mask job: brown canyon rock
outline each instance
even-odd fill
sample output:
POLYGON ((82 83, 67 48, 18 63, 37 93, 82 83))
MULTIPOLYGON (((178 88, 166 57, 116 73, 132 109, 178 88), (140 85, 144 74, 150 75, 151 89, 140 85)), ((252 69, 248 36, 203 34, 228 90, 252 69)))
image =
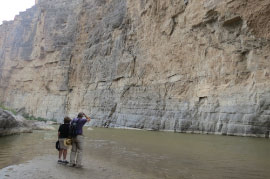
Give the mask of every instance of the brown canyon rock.
POLYGON ((92 125, 103 126, 105 123, 112 127, 122 126, 160 130, 170 130, 180 132, 196 132, 232 135, 252 135, 263 136, 268 133, 270 126, 270 4, 269 0, 254 1, 250 0, 190 0, 186 6, 184 0, 79 0, 73 1, 61 0, 39 0, 35 6, 17 16, 14 21, 6 22, 0 26, 0 100, 7 106, 18 109, 23 108, 30 114, 37 116, 62 120, 65 115, 75 116, 80 110, 90 114, 93 118, 92 125))

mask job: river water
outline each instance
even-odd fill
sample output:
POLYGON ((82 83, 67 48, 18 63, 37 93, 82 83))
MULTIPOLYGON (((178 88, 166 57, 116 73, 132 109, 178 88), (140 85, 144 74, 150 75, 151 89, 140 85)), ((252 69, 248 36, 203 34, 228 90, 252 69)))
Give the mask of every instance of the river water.
MULTIPOLYGON (((84 132, 85 137, 84 156, 90 156, 94 159, 109 162, 113 165, 129 168, 139 172, 160 178, 185 179, 221 179, 225 178, 246 179, 263 179, 270 178, 270 140, 262 138, 236 137, 226 136, 207 135, 187 134, 164 132, 143 131, 115 129, 95 128, 88 130, 85 127, 84 132)), ((57 138, 56 131, 34 131, 34 133, 17 135, 0 138, 0 169, 10 165, 18 164, 32 159, 35 157, 50 154, 58 155, 54 147, 57 138)))

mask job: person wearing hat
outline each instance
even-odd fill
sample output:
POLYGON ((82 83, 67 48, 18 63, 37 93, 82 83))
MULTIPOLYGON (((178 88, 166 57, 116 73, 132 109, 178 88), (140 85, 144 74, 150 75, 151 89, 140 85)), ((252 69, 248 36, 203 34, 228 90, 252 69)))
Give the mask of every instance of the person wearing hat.
POLYGON ((60 143, 59 156, 58 163, 68 164, 69 163, 66 159, 67 153, 67 148, 68 148, 66 144, 65 146, 65 142, 68 137, 69 133, 69 128, 71 119, 69 117, 65 117, 64 120, 64 124, 61 124, 59 127, 58 131, 59 145, 60 143), (63 160, 61 160, 61 158, 63 155, 63 160))
POLYGON ((70 166, 73 167, 81 168, 82 166, 82 162, 83 144, 83 138, 84 140, 83 133, 83 127, 85 124, 85 123, 90 121, 91 119, 86 115, 82 112, 80 112, 77 117, 78 118, 74 118, 71 122, 71 126, 74 123, 76 123, 76 136, 73 136, 72 139, 72 147, 70 157, 70 166), (86 118, 83 118, 84 117, 86 118))

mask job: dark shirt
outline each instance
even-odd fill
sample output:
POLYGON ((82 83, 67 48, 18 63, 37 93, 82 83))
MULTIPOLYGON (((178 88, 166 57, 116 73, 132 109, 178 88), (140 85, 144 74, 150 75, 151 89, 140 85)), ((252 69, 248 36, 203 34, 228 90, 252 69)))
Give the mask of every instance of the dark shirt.
POLYGON ((67 123, 64 123, 66 124, 61 124, 59 127, 58 132, 60 132, 59 138, 67 138, 69 133, 69 125, 71 124, 67 123))
POLYGON ((78 135, 82 135, 83 133, 83 127, 87 121, 87 119, 83 118, 75 118, 71 121, 74 122, 72 121, 77 121, 77 133, 78 135))

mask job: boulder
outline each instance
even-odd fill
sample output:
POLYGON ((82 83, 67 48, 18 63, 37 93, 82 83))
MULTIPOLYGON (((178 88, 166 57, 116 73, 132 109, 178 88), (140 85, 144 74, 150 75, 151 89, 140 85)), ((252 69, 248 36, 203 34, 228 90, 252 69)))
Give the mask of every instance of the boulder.
POLYGON ((3 136, 11 135, 16 134, 27 132, 32 132, 32 130, 55 130, 55 128, 50 125, 55 123, 41 121, 31 120, 25 120, 25 118, 23 116, 19 115, 15 115, 8 111, 0 108, 0 137, 3 136))
POLYGON ((4 136, 9 135, 16 134, 24 132, 32 132, 32 130, 31 126, 27 124, 27 123, 22 116, 16 116, 11 113, 11 112, 1 109, 0 110, 0 136, 4 136))

